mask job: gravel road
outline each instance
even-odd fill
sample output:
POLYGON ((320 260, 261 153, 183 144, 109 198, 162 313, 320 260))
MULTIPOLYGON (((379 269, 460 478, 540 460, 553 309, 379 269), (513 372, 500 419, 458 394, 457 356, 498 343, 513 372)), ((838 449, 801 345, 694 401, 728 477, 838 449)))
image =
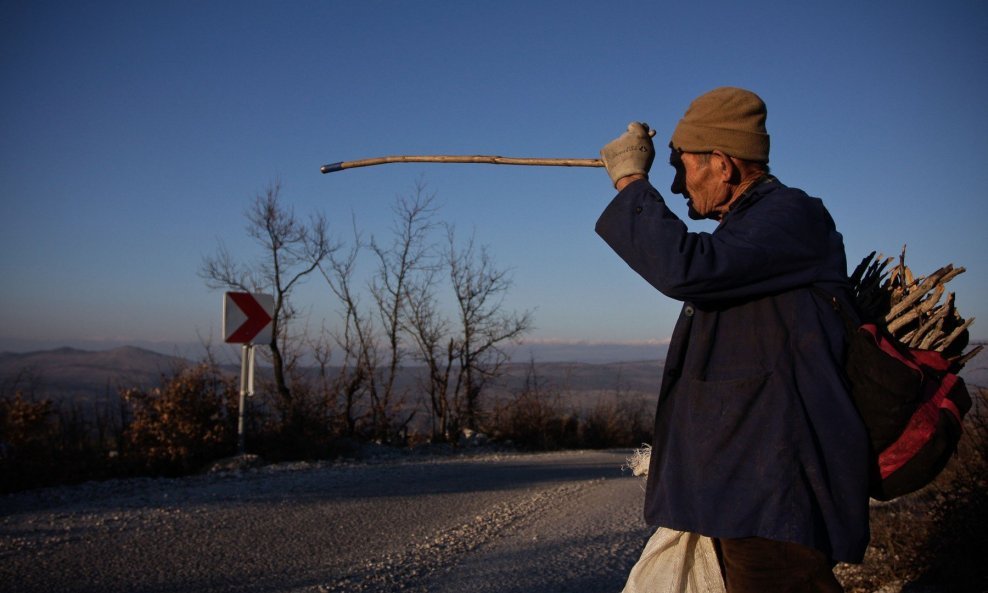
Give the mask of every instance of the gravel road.
POLYGON ((641 517, 642 483, 621 468, 630 451, 595 451, 540 454, 500 454, 388 460, 356 464, 293 464, 178 479, 132 479, 34 491, 0 498, 0 591, 171 593, 207 591, 294 592, 392 591, 397 592, 618 592, 650 533, 641 517))

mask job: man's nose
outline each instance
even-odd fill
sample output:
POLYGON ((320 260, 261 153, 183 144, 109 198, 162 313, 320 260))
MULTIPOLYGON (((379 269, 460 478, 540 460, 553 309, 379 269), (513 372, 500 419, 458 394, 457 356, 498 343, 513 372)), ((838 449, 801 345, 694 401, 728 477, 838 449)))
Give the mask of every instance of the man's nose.
POLYGON ((681 175, 677 174, 674 178, 670 187, 670 191, 674 194, 683 194, 683 185, 681 175))

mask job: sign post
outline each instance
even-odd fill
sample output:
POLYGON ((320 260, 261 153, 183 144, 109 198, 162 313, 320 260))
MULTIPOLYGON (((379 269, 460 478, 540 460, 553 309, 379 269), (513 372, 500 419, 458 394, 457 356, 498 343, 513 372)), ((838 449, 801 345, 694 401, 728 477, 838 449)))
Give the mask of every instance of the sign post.
POLYGON ((241 371, 239 395, 238 429, 238 454, 244 454, 245 450, 245 413, 246 397, 254 395, 254 367, 255 361, 254 348, 254 344, 243 344, 241 350, 241 371))
POLYGON ((224 320, 223 331, 225 343, 241 343, 241 368, 238 422, 238 453, 242 455, 245 451, 245 411, 246 397, 254 395, 255 358, 254 349, 255 344, 270 344, 273 338, 273 329, 274 299, 272 295, 240 292, 227 292, 224 301, 224 320))

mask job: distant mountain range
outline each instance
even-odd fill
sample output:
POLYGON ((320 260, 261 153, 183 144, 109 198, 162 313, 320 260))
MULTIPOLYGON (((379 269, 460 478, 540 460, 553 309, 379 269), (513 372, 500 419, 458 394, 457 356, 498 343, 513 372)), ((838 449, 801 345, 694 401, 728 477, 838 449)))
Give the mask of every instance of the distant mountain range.
MULTIPOLYGON (((163 380, 194 361, 132 346, 126 346, 105 350, 84 350, 76 348, 63 348, 22 353, 0 352, 0 396, 11 395, 17 391, 38 397, 46 397, 58 401, 115 401, 121 389, 136 387, 149 389, 161 385, 163 380)), ((535 371, 541 386, 587 401, 614 393, 635 393, 650 397, 657 393, 661 376, 661 362, 656 359, 647 361, 594 363, 582 362, 535 362, 535 371)), ((490 390, 500 396, 510 396, 523 388, 531 367, 530 361, 506 364, 504 375, 490 390)), ((413 391, 422 368, 409 365, 403 372, 400 383, 413 391)), ((223 365, 232 374, 239 373, 239 363, 223 365)), ((603 357, 608 359, 617 352, 612 351, 603 357)))
MULTIPOLYGON (((106 350, 88 350, 67 348, 20 353, 0 352, 0 397, 13 395, 16 391, 57 401, 116 401, 121 389, 137 387, 148 389, 159 386, 177 370, 194 362, 183 357, 166 355, 143 348, 125 346, 106 350)), ((541 385, 546 389, 558 392, 579 405, 588 405, 601 398, 615 394, 638 395, 652 401, 656 397, 661 380, 662 358, 656 353, 655 359, 621 362, 566 362, 542 361, 534 354, 530 356, 541 385)), ((506 364, 504 375, 489 389, 495 397, 509 397, 523 388, 532 363, 527 362, 524 350, 514 352, 516 362, 506 364)), ((962 375, 970 385, 988 386, 988 353, 983 352, 967 365, 962 375)), ((399 380, 411 393, 415 391, 422 369, 411 365, 405 368, 399 380)), ((641 347, 633 347, 623 351, 619 344, 612 349, 600 351, 602 360, 610 360, 622 354, 641 353, 641 347)), ((568 349, 579 350, 579 345, 551 344, 553 355, 564 357, 568 349)), ((223 366, 233 375, 239 373, 239 361, 223 366)))
POLYGON ((167 355, 136 347, 126 346, 108 350, 90 351, 67 347, 51 350, 22 353, 0 352, 0 395, 8 395, 18 391, 28 394, 54 398, 115 399, 119 389, 135 387, 148 388, 160 385, 162 376, 170 374, 189 362, 181 358, 167 355))

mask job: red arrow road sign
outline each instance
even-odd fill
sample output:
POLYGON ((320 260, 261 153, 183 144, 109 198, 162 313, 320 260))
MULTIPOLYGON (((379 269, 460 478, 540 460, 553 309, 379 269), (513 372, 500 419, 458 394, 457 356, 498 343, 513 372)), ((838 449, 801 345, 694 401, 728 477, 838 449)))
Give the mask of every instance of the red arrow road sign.
POLYGON ((249 344, 253 343, 266 344, 271 342, 272 335, 271 324, 274 307, 274 300, 271 295, 240 292, 227 292, 224 303, 224 334, 226 343, 236 343, 249 344))

